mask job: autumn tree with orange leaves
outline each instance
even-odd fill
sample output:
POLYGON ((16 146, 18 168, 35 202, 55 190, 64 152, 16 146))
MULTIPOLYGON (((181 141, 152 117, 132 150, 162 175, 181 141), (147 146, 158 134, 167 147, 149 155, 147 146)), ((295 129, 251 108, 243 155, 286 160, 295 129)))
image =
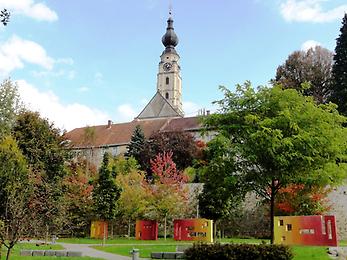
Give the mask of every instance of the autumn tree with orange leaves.
POLYGON ((276 207, 275 211, 276 215, 321 215, 327 212, 330 208, 330 206, 327 197, 328 193, 331 192, 331 188, 328 187, 312 186, 301 184, 293 184, 289 186, 279 190, 276 200, 276 207))

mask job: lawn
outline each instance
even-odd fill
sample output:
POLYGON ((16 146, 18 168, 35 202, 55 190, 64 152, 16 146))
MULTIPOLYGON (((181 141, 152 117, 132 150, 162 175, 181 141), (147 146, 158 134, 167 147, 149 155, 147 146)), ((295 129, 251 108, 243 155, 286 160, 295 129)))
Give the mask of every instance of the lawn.
POLYGON ((319 246, 294 246, 293 248, 294 258, 292 259, 297 260, 305 260, 309 259, 316 260, 328 260, 332 259, 328 256, 327 251, 327 247, 319 246))
MULTIPOLYGON (((160 239, 154 241, 150 240, 145 241, 137 240, 133 238, 129 239, 125 238, 120 238, 116 239, 110 239, 106 241, 107 246, 93 246, 93 248, 103 251, 107 252, 126 256, 130 256, 129 252, 134 248, 140 249, 140 257, 146 258, 150 257, 150 252, 172 252, 176 251, 176 244, 190 244, 185 241, 175 241, 171 238, 166 239, 168 240, 160 239)), ((330 259, 327 253, 327 247, 305 246, 294 246, 293 249, 294 256, 294 260, 304 260, 308 259, 319 260, 328 260, 330 259)), ((228 239, 217 240, 218 242, 225 243, 240 243, 259 244, 264 242, 269 243, 269 240, 255 239, 228 238, 228 239)), ((87 244, 102 244, 102 240, 83 238, 80 239, 74 238, 70 239, 62 239, 58 240, 59 242, 87 244)), ((346 245, 347 241, 340 241, 340 245, 346 245)), ((34 260, 42 260, 40 259, 31 259, 34 260)))
MULTIPOLYGON (((163 245, 164 244, 185 244, 188 242, 186 241, 176 241, 171 238, 168 238, 165 240, 161 238, 157 240, 137 240, 134 238, 118 238, 116 239, 110 239, 106 240, 106 244, 132 244, 130 245, 137 244, 159 244, 163 245)), ((103 242, 104 241, 100 239, 80 238, 65 238, 63 239, 58 239, 57 242, 67 243, 78 244, 100 244, 100 246, 103 242)))
MULTIPOLYGON (((10 260, 41 260, 58 259, 55 257, 49 257, 45 256, 41 257, 37 256, 38 257, 26 256, 20 256, 20 250, 25 249, 30 250, 60 250, 65 249, 60 245, 56 245, 58 244, 52 245, 38 245, 31 243, 18 243, 14 248, 10 256, 10 260)), ((84 257, 59 257, 59 260, 102 260, 98 258, 84 257)), ((2 256, 1 260, 7 259, 6 258, 6 254, 7 250, 3 245, 2 252, 2 256)))
MULTIPOLYGON (((131 245, 121 245, 93 246, 93 248, 103 251, 107 252, 121 255, 126 256, 130 256, 129 252, 134 248, 139 249, 141 259, 142 258, 149 258, 151 252, 176 252, 176 242, 173 240, 171 245, 158 244, 160 241, 156 244, 144 244, 150 241, 142 241, 142 245, 138 243, 131 245)), ((293 250, 294 256, 293 260, 306 260, 310 259, 317 260, 328 260, 330 259, 327 253, 327 247, 309 246, 292 246, 293 250)), ((245 243, 259 244, 263 240, 249 239, 228 239, 228 241, 223 240, 222 242, 245 243)))

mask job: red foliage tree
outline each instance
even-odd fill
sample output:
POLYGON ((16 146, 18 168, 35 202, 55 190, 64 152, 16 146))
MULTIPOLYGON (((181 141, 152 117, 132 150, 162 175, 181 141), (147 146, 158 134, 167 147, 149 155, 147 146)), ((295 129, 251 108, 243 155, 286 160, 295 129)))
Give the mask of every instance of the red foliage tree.
POLYGON ((159 182, 163 184, 182 184, 187 182, 188 178, 183 172, 177 171, 175 162, 172 160, 173 153, 170 151, 168 152, 159 153, 155 158, 156 159, 150 160, 152 172, 155 178, 158 178, 159 182))
POLYGON ((281 215, 320 215, 324 213, 329 210, 327 195, 331 190, 328 188, 324 188, 315 186, 311 187, 300 184, 294 184, 284 188, 280 189, 277 197, 276 210, 276 214, 281 215))

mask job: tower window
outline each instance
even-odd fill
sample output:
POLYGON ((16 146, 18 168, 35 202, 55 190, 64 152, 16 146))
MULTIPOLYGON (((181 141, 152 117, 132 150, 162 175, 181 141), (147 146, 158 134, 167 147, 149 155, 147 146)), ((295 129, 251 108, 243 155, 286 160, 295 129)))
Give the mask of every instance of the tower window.
POLYGON ((169 93, 166 93, 165 96, 166 99, 169 99, 169 93))
POLYGON ((166 85, 170 84, 169 83, 169 77, 166 77, 166 85))

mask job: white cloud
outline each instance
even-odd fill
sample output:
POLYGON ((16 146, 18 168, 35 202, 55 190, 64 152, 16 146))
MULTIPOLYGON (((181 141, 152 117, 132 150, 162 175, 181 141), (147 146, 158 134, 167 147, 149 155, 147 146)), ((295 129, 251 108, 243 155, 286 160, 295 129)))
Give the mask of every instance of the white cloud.
POLYGON ((284 19, 290 22, 294 21, 295 22, 309 22, 320 23, 333 21, 337 19, 341 19, 347 10, 347 5, 341 5, 336 7, 329 10, 323 10, 322 3, 328 1, 333 2, 330 0, 285 0, 280 6, 282 17, 283 15, 284 19))
POLYGON ((77 103, 64 105, 52 91, 41 92, 35 87, 24 80, 18 80, 19 91, 22 99, 27 108, 31 109, 31 110, 40 112, 41 116, 47 118, 51 121, 58 127, 62 129, 71 130, 78 127, 82 127, 88 125, 106 124, 108 119, 110 119, 108 114, 96 109, 77 103))
POLYGON ((52 10, 48 7, 47 7, 45 3, 39 2, 41 3, 37 3, 33 0, 0 0, 0 9, 4 8, 8 9, 15 14, 19 14, 27 16, 40 21, 48 21, 50 22, 55 21, 58 19, 58 15, 52 10))
POLYGON ((22 39, 17 36, 12 36, 9 40, 4 43, 0 44, 0 74, 7 74, 15 69, 24 67, 24 62, 35 64, 49 70, 53 68, 54 60, 48 56, 44 48, 38 44, 32 41, 22 39))
POLYGON ((313 40, 309 40, 305 42, 304 42, 301 47, 301 50, 305 51, 309 51, 308 50, 317 46, 320 46, 323 45, 319 42, 313 40))
POLYGON ((96 72, 94 75, 94 81, 98 84, 102 83, 103 81, 103 74, 100 72, 96 72))
POLYGON ((53 71, 49 71, 45 70, 41 71, 32 71, 31 73, 34 77, 39 78, 52 78, 65 77, 70 80, 74 79, 76 74, 74 70, 70 70, 66 71, 67 70, 59 69, 61 70, 53 71))
POLYGON ((199 106, 199 105, 189 101, 185 101, 184 103, 183 101, 183 111, 185 112, 185 116, 189 117, 190 116, 196 116, 201 108, 201 106, 199 106))
POLYGON ((59 58, 54 62, 58 64, 63 64, 72 65, 74 64, 74 60, 71 58, 59 58))
POLYGON ((87 92, 91 89, 85 86, 83 86, 77 89, 79 90, 77 91, 82 92, 87 92))
POLYGON ((134 108, 129 104, 123 104, 119 106, 118 106, 116 110, 117 114, 116 115, 116 122, 128 122, 133 120, 138 114, 134 108))

